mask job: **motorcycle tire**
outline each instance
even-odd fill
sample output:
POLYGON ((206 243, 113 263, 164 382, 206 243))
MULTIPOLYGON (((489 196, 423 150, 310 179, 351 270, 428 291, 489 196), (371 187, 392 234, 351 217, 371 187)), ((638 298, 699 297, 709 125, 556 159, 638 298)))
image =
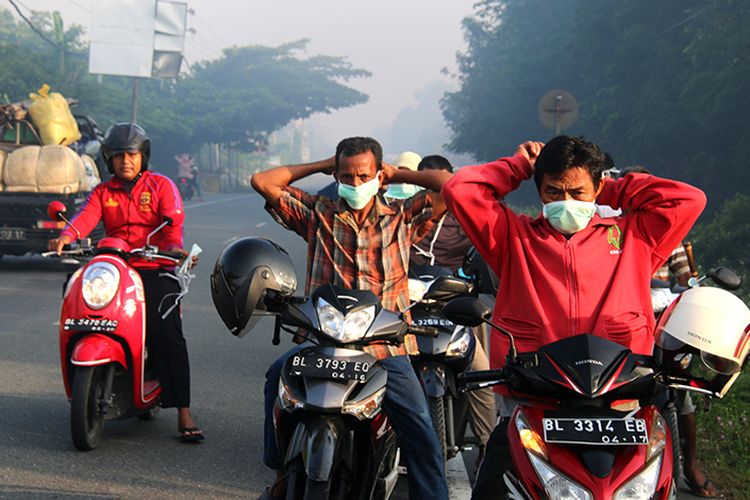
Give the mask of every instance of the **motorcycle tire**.
POLYGON ((299 459, 290 464, 287 469, 287 486, 285 500, 297 500, 302 498, 306 484, 306 479, 307 479, 304 467, 299 459))
POLYGON ((443 397, 428 397, 428 406, 434 429, 437 435, 440 446, 441 447, 443 463, 446 463, 447 452, 446 433, 445 410, 443 397))
POLYGON ((329 499, 331 490, 331 481, 315 481, 309 478, 307 478, 305 486, 304 500, 325 500, 329 499))
POLYGON ((683 459, 679 426, 679 413, 676 407, 673 403, 669 403, 664 416, 671 435, 672 441, 673 473, 673 478, 676 484, 680 484, 683 472, 683 459))
POLYGON ((80 367, 76 368, 72 386, 70 419, 73 443, 78 450, 87 451, 94 449, 99 445, 103 431, 104 417, 103 407, 107 396, 105 390, 107 367, 103 366, 94 366, 92 367, 80 367))

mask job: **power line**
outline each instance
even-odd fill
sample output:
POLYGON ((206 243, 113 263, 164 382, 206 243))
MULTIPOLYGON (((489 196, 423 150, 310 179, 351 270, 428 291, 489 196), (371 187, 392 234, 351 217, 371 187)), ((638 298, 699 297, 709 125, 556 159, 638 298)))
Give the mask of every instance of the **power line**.
MULTIPOLYGON (((14 8, 18 14, 28 25, 36 34, 46 42, 57 49, 67 52, 64 47, 61 47, 56 43, 52 41, 40 30, 23 14, 18 6, 14 0, 7 0, 14 8)), ((28 11, 30 8, 24 6, 28 11)))
POLYGON ((207 30, 209 32, 219 41, 225 45, 230 46, 231 44, 229 43, 215 32, 209 25, 200 18, 197 14, 193 13, 194 16, 207 30))
POLYGON ((82 5, 74 0, 69 0, 69 2, 83 10, 89 13, 91 13, 91 10, 88 8, 82 5))

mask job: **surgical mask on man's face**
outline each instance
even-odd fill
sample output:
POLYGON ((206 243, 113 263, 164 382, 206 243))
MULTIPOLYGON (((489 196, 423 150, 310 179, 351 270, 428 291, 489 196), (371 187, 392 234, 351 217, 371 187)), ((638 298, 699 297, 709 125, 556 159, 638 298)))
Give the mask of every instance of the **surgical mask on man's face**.
POLYGON ((380 185, 379 177, 376 175, 373 179, 358 186, 353 186, 346 184, 339 183, 338 188, 338 193, 341 198, 343 198, 352 209, 359 210, 366 206, 378 192, 380 185))
POLYGON ((556 230, 565 235, 571 235, 587 227, 590 221, 596 212, 596 206, 594 202, 590 202, 575 200, 564 200, 547 203, 543 205, 543 215, 556 230))
POLYGON ((410 198, 416 194, 424 188, 413 184, 400 184, 391 184, 383 195, 387 198, 398 199, 406 199, 410 198))

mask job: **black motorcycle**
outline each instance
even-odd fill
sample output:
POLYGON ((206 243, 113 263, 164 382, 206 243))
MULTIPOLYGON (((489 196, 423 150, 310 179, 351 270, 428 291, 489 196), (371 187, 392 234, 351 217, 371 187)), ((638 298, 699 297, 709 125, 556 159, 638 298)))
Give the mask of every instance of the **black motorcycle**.
POLYGON ((460 393, 456 386, 457 376, 465 371, 473 360, 476 340, 471 328, 456 325, 444 316, 441 309, 450 299, 473 293, 474 287, 470 281, 452 275, 450 269, 438 266, 420 265, 409 268, 409 286, 412 303, 409 308, 413 324, 437 329, 437 336, 417 336, 419 353, 411 358, 416 373, 425 393, 435 431, 442 449, 444 461, 457 455, 463 445, 468 419, 468 405, 465 394, 460 393))
POLYGON ((194 195, 195 187, 193 183, 193 180, 186 177, 178 177, 176 184, 181 197, 185 201, 190 201, 194 195))
POLYGON ((396 436, 382 408, 388 373, 373 356, 361 350, 365 346, 375 344, 400 344, 407 333, 432 335, 434 330, 406 324, 399 314, 382 308, 379 300, 372 292, 344 289, 327 284, 315 290, 309 298, 267 297, 266 306, 276 315, 275 342, 281 330, 299 334, 288 327, 300 327, 308 333, 306 346, 291 356, 283 366, 274 413, 280 417, 275 421, 276 439, 284 458, 284 467, 288 473, 287 498, 326 499, 386 499, 391 494, 398 478, 397 468, 399 457, 396 436))

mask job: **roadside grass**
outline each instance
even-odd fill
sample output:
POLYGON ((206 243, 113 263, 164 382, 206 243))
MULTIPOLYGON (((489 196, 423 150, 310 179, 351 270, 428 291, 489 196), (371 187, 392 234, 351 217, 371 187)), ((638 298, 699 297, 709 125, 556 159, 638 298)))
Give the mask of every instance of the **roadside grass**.
POLYGON ((698 458, 705 467, 707 475, 728 498, 750 499, 750 374, 746 373, 740 376, 723 400, 714 400, 710 412, 704 412, 702 398, 695 398, 697 410, 696 415, 698 424, 698 458))

